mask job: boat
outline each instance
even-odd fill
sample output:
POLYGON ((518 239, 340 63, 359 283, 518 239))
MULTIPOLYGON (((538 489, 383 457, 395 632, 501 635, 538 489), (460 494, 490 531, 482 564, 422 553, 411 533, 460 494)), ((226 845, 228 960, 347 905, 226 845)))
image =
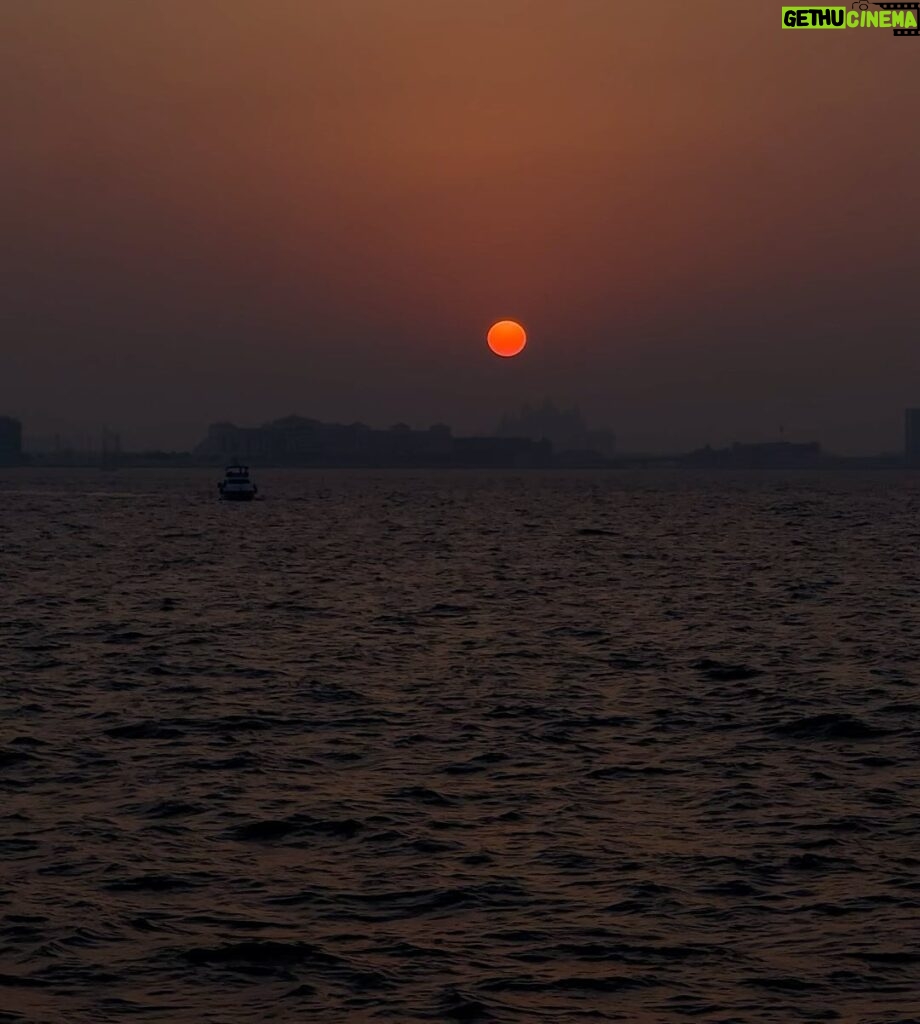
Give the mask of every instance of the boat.
POLYGON ((226 466, 224 480, 218 484, 218 488, 221 500, 228 501, 252 501, 259 490, 250 480, 249 467, 238 464, 226 466))

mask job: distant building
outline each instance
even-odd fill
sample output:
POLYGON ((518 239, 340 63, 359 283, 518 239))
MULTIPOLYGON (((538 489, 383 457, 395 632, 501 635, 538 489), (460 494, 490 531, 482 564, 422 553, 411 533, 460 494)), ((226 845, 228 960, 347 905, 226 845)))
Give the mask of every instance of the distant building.
POLYGON ((254 428, 244 428, 224 422, 211 425, 205 438, 195 449, 195 458, 212 462, 249 461, 259 464, 318 466, 512 466, 546 465, 552 458, 552 446, 547 442, 536 442, 523 438, 454 438, 449 427, 439 423, 425 430, 415 430, 400 422, 386 430, 375 430, 364 424, 330 424, 298 416, 289 416, 254 428))
POLYGON ((827 462, 818 442, 799 443, 785 442, 774 442, 747 444, 735 442, 730 448, 714 449, 708 446, 681 457, 684 463, 704 467, 744 469, 769 469, 814 468, 827 462))
POLYGON ((920 467, 920 408, 907 408, 905 412, 905 444, 904 448, 905 460, 908 465, 920 467))
POLYGON ((578 453, 580 460, 590 459, 592 453, 603 458, 613 458, 616 448, 616 438, 612 431, 588 428, 577 408, 561 409, 547 399, 542 405, 536 406, 525 404, 517 414, 503 416, 496 433, 501 437, 528 438, 535 441, 548 440, 557 453, 578 453))
POLYGON ((546 466, 551 462, 553 450, 549 441, 533 441, 527 438, 468 437, 455 439, 450 465, 480 468, 488 467, 497 468, 522 468, 546 466))
POLYGON ((11 417, 0 416, 0 464, 15 464, 22 461, 22 426, 20 421, 11 417))

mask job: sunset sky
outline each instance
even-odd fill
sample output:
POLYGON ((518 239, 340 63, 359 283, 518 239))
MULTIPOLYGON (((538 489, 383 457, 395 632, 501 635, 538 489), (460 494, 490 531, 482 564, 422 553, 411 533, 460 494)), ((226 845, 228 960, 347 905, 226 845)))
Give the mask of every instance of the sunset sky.
POLYGON ((115 426, 129 445, 192 445, 212 419, 251 424, 293 412, 337 421, 451 423, 457 431, 486 431, 525 399, 579 403, 590 422, 616 429, 623 449, 671 449, 786 436, 853 452, 898 448, 903 406, 920 403, 920 149, 916 126, 920 39, 894 38, 889 31, 787 32, 771 0, 255 0, 5 0, 0 11, 0 120, 4 153, 0 253, 0 410, 23 418, 27 435, 115 426), (508 316, 526 326, 529 346, 518 359, 496 359, 484 343, 489 324, 508 316))

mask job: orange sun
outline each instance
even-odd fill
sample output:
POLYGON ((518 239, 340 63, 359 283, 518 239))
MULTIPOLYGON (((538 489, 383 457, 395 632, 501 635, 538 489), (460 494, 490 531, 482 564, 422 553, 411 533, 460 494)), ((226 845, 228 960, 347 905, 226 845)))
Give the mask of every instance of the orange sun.
POLYGON ((487 340, 490 349, 497 355, 504 357, 512 357, 517 355, 525 348, 527 341, 527 336, 522 326, 513 320, 503 320, 494 324, 488 331, 487 340))

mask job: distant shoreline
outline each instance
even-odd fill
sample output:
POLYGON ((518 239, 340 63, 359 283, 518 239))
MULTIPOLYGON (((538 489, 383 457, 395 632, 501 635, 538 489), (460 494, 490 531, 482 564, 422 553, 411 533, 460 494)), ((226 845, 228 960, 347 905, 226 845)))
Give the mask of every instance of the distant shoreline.
MULTIPOLYGON (((918 471, 920 467, 897 457, 862 457, 856 456, 826 457, 813 463, 787 463, 703 462, 678 456, 637 456, 599 462, 552 461, 544 464, 448 463, 348 463, 342 462, 286 463, 249 461, 253 473, 265 470, 382 471, 443 471, 447 472, 484 471, 547 472, 582 471, 602 472, 670 470, 684 472, 829 472, 847 470, 893 471, 918 471)), ((95 470, 105 472, 117 472, 121 470, 154 470, 173 469, 220 472, 223 464, 179 459, 161 459, 127 456, 118 461, 106 463, 88 458, 71 461, 24 461, 17 463, 0 464, 0 470, 95 470)))

